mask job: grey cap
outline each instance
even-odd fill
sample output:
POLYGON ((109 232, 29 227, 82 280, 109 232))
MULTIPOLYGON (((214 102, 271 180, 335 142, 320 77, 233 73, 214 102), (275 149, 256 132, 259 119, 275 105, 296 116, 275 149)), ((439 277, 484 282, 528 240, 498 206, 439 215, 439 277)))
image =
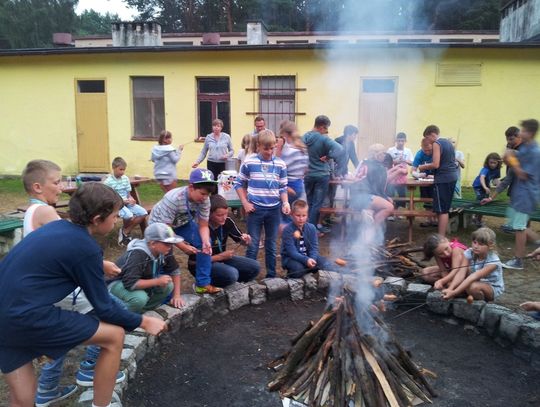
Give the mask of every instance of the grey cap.
POLYGON ((153 223, 146 227, 144 234, 144 237, 147 242, 154 241, 159 241, 159 242, 175 244, 184 241, 184 238, 175 234, 171 227, 163 223, 153 223))

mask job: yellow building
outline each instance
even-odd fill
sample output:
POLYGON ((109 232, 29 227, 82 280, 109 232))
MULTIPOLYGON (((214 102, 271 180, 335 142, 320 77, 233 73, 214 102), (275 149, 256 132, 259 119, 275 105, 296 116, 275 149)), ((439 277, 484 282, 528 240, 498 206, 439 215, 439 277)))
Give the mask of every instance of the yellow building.
POLYGON ((504 150, 504 130, 522 119, 540 116, 540 45, 473 43, 469 44, 400 43, 396 44, 347 44, 332 48, 327 44, 306 44, 221 46, 115 47, 0 51, 0 174, 19 174, 27 161, 38 157, 58 162, 66 175, 81 172, 108 172, 111 159, 121 155, 128 163, 128 174, 152 176, 151 149, 160 131, 165 128, 173 133, 174 144, 186 144, 177 173, 185 179, 202 146, 196 139, 209 132, 211 119, 218 116, 224 120, 238 150, 243 134, 252 132, 255 114, 266 116, 269 127, 274 129, 283 117, 295 120, 303 132, 311 129, 315 115, 326 114, 332 121, 330 135, 337 138, 346 124, 355 124, 361 129, 357 147, 361 153, 370 143, 379 142, 391 147, 396 131, 408 133, 408 147, 418 151, 422 129, 429 124, 438 124, 444 136, 458 138, 458 149, 465 153, 467 165, 462 177, 469 182, 475 178, 488 152, 504 150))

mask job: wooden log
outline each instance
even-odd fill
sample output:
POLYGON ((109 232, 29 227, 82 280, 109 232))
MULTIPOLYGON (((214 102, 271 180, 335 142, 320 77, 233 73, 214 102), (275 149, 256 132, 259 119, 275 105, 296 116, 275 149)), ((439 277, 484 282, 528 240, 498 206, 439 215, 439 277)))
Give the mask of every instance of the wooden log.
POLYGON ((335 318, 335 312, 326 312, 321 318, 296 344, 292 349, 288 356, 284 366, 278 373, 276 377, 272 382, 268 384, 268 388, 270 391, 274 391, 280 388, 283 384, 288 376, 295 370, 297 365, 305 357, 305 351, 319 336, 323 334, 326 329, 335 318))
POLYGON ((392 390, 384 374, 377 361, 365 345, 361 343, 360 345, 366 359, 366 360, 373 370, 381 386, 390 407, 400 407, 395 395, 392 390))

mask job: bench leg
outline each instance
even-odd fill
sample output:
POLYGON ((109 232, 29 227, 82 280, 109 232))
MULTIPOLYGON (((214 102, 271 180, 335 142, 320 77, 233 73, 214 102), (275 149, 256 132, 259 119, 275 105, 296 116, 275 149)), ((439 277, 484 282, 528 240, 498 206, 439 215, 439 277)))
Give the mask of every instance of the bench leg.
POLYGON ((408 229, 408 243, 410 243, 414 240, 412 239, 413 231, 413 225, 414 217, 409 217, 408 220, 409 224, 408 229))

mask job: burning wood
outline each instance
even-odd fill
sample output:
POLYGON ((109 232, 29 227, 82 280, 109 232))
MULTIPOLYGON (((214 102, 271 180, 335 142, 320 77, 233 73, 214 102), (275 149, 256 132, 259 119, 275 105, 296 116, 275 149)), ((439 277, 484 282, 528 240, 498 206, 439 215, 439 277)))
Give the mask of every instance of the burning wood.
POLYGON ((431 403, 430 396, 437 396, 419 369, 412 361, 381 319, 367 310, 360 310, 358 316, 355 309, 354 293, 344 288, 344 296, 331 305, 317 322, 308 326, 302 333, 293 340, 291 351, 272 363, 271 367, 278 371, 273 381, 267 385, 271 391, 279 390, 282 397, 288 397, 310 406, 361 406, 370 407, 389 406, 393 407, 408 406, 416 399, 431 403))

